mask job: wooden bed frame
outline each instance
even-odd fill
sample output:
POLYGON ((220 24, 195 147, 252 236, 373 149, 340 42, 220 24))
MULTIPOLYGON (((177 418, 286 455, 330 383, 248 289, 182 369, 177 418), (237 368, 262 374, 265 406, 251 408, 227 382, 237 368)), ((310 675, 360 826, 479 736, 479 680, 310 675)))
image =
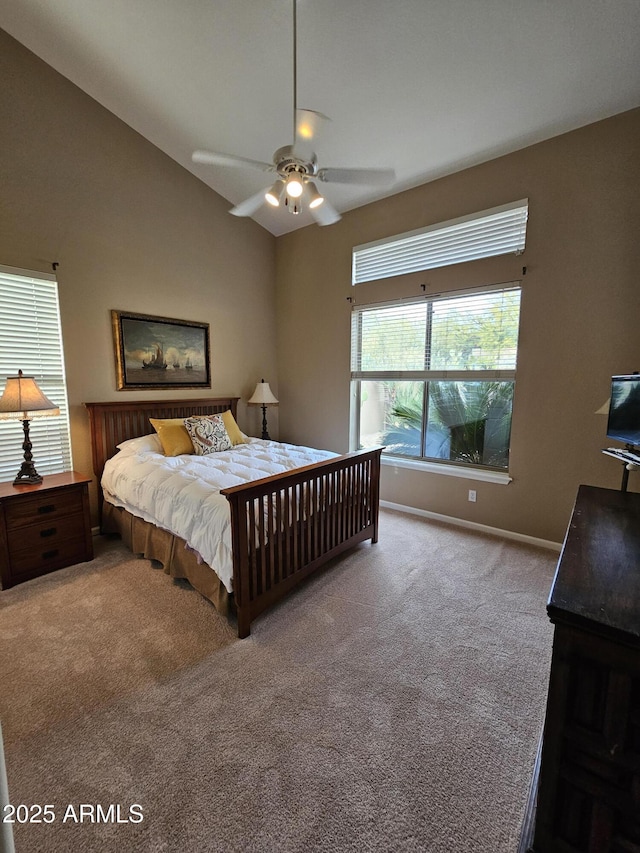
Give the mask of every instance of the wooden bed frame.
MULTIPOLYGON (((362 541, 378 542, 380 456, 382 448, 358 451, 221 491, 230 503, 233 552, 233 595, 237 613, 238 637, 249 636, 251 623, 258 615, 284 597, 299 583, 339 554, 362 541)), ((235 417, 239 398, 205 398, 207 399, 85 403, 90 419, 93 466, 99 485, 106 460, 117 453, 117 445, 122 441, 151 433, 149 418, 169 418, 218 413, 230 409, 235 417)), ((100 510, 102 506, 102 492, 99 487, 100 510)))

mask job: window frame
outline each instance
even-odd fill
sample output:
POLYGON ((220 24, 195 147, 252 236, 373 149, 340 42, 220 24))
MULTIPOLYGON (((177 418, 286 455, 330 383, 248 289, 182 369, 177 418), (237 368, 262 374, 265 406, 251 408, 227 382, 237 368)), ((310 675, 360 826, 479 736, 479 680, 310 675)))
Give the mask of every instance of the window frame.
MULTIPOLYGON (((420 370, 363 370, 361 365, 362 331, 362 319, 365 311, 413 305, 425 302, 432 306, 436 301, 451 300, 467 296, 514 292, 518 292, 518 335, 520 326, 522 286, 521 279, 510 282, 441 293, 422 297, 357 305, 352 303, 351 348, 351 392, 352 406, 351 429, 351 446, 356 448, 360 445, 362 382, 367 381, 416 381, 424 383, 420 445, 421 453, 426 451, 429 383, 435 381, 507 381, 512 382, 515 393, 516 360, 511 368, 453 370, 424 368, 420 370), (360 350, 354 362, 354 348, 360 350)), ((509 436, 508 455, 508 466, 504 468, 472 463, 461 463, 455 460, 439 459, 424 455, 415 457, 383 451, 382 462, 389 465, 500 483, 511 482, 509 472, 511 440, 509 436)), ((428 318, 433 313, 428 311, 425 323, 429 324, 428 318)), ((427 349, 431 346, 427 335, 427 349)), ((425 362, 431 357, 425 354, 425 362)), ((515 357, 517 361, 517 338, 515 357)))

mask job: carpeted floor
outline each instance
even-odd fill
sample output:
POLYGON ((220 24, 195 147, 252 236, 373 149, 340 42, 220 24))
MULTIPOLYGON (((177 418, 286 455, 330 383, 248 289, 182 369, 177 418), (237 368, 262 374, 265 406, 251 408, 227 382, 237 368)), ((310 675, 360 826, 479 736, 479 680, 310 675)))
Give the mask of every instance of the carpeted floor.
POLYGON ((544 610, 558 554, 383 510, 379 543, 361 545, 253 625, 251 638, 239 641, 230 625, 198 594, 129 554, 121 543, 97 539, 94 563, 72 567, 0 593, 0 705, 11 802, 52 806, 53 822, 14 825, 16 853, 47 851, 169 851, 173 853, 399 851, 510 853, 516 850, 546 699, 552 631, 544 610))

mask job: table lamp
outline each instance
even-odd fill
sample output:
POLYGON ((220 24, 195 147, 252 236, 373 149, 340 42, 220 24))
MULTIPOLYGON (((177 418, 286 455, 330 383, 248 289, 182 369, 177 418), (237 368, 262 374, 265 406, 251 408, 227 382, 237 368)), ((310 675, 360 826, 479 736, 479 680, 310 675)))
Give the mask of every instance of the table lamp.
POLYGON ((17 376, 9 376, 3 393, 0 399, 0 420, 22 420, 24 435, 23 449, 24 453, 24 461, 13 484, 37 484, 42 482, 42 476, 38 474, 33 463, 31 451, 32 445, 29 436, 29 421, 35 417, 45 417, 56 416, 60 414, 59 407, 48 399, 42 392, 35 381, 34 377, 25 376, 20 369, 17 376))
POLYGON ((269 406, 274 406, 278 405, 278 401, 271 391, 269 384, 262 379, 257 385, 252 397, 247 401, 248 405, 258 405, 262 406, 263 413, 262 430, 262 434, 261 438, 264 440, 271 440, 267 429, 266 408, 269 406))

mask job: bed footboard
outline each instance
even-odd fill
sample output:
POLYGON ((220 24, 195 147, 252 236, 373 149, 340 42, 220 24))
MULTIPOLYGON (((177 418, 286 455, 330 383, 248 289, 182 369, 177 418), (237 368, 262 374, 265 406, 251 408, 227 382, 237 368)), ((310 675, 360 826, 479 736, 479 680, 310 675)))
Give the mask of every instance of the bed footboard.
POLYGON ((332 558, 360 542, 370 539, 375 543, 378 537, 379 487, 381 448, 347 454, 290 472, 221 491, 230 503, 233 537, 234 596, 237 609, 239 638, 249 636, 251 622, 263 611, 288 594, 291 589, 332 558))

